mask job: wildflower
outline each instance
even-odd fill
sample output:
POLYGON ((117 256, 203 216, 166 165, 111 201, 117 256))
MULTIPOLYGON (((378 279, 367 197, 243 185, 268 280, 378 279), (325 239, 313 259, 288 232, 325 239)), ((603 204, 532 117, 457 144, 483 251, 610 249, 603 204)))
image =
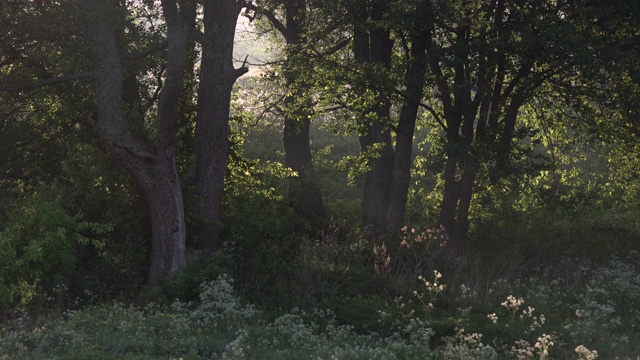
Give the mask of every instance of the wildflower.
POLYGON ((538 340, 535 345, 535 348, 538 349, 538 353, 540 357, 540 359, 547 359, 549 355, 548 351, 550 347, 554 345, 550 335, 544 334, 542 336, 537 339, 538 340))
POLYGON ((580 360, 593 360, 597 358, 599 353, 595 350, 590 350, 585 347, 586 346, 580 345, 576 347, 575 351, 578 355, 580 360))
POLYGON ((498 320, 498 315, 497 317, 496 313, 490 313, 492 314, 488 314, 487 317, 488 318, 492 321, 493 324, 496 324, 498 320))

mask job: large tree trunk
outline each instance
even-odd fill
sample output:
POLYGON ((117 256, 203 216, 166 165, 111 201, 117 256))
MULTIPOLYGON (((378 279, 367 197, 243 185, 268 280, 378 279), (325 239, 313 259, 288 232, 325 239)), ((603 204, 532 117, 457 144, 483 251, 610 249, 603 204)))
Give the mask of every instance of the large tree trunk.
POLYGON ((149 205, 152 233, 152 239, 171 239, 171 241, 153 241, 151 245, 151 257, 148 282, 155 285, 158 275, 169 276, 173 274, 186 264, 185 249, 185 243, 186 233, 182 192, 175 160, 168 159, 163 163, 158 163, 154 170, 153 178, 148 188, 144 189, 149 205))
MULTIPOLYGON (((375 235, 384 232, 393 178, 394 151, 391 142, 391 136, 389 120, 390 110, 390 102, 388 97, 385 93, 384 86, 371 79, 366 79, 370 88, 378 92, 378 101, 362 114, 358 120, 363 132, 360 136, 360 146, 363 153, 371 152, 376 146, 375 155, 369 156, 367 160, 370 169, 365 176, 363 196, 363 226, 368 227, 368 234, 375 235)), ((388 9, 384 1, 377 0, 371 3, 371 14, 367 13, 365 9, 360 10, 357 21, 354 27, 354 58, 365 70, 365 74, 377 67, 390 70, 392 44, 388 29, 377 27, 367 31, 366 27, 369 17, 373 20, 381 20, 388 9)))
POLYGON ((196 190, 202 206, 202 212, 208 225, 209 241, 204 245, 208 252, 217 250, 221 244, 218 233, 221 216, 225 173, 230 149, 229 132, 229 116, 232 87, 238 77, 247 71, 239 71, 233 67, 233 52, 235 29, 237 18, 242 8, 242 1, 230 0, 209 0, 204 2, 204 33, 201 40, 202 54, 198 94, 197 117, 194 148, 196 160, 196 190))
POLYGON ((469 212, 473 195, 473 190, 475 183, 478 170, 472 167, 468 167, 463 170, 463 174, 459 184, 460 190, 460 194, 456 224, 453 232, 449 240, 454 248, 463 241, 467 234, 469 227, 469 212))
POLYGON ((360 137, 361 141, 361 149, 365 152, 370 150, 374 146, 382 146, 375 156, 367 158, 370 169, 365 176, 363 200, 363 225, 368 228, 368 233, 372 235, 377 235, 383 232, 385 226, 387 210, 391 193, 393 171, 394 151, 391 145, 391 139, 390 130, 383 125, 371 125, 365 135, 360 137))
POLYGON ((299 61, 305 61, 300 56, 304 42, 304 25, 306 14, 306 6, 304 1, 298 0, 287 0, 285 4, 285 37, 287 45, 287 51, 285 63, 286 90, 292 92, 284 98, 284 108, 283 147, 285 155, 285 165, 298 173, 298 177, 292 177, 289 181, 289 200, 292 206, 304 216, 313 220, 318 219, 325 219, 327 215, 319 185, 308 174, 312 169, 312 158, 310 144, 310 115, 311 101, 308 96, 310 87, 296 67, 300 66, 299 61))
POLYGON ((168 60, 166 81, 159 100, 158 109, 156 147, 152 148, 133 134, 125 116, 123 85, 123 72, 121 60, 114 36, 107 22, 102 16, 103 10, 99 1, 91 2, 95 16, 88 20, 88 32, 95 69, 94 73, 98 115, 98 120, 89 120, 105 144, 112 158, 117 162, 137 181, 147 198, 152 228, 151 248, 147 283, 154 286, 160 277, 169 277, 186 264, 185 247, 186 232, 182 194, 175 160, 176 154, 175 127, 177 104, 182 88, 186 40, 188 29, 181 20, 177 7, 169 1, 162 2, 168 29, 168 60))

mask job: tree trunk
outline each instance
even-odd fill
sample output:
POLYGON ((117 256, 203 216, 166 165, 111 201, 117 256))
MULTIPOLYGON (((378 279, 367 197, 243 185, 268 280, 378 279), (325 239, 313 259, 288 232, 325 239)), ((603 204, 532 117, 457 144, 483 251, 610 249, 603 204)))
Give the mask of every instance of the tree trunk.
MULTIPOLYGON (((370 169, 365 176, 362 207, 363 211, 363 226, 368 227, 369 235, 377 235, 384 232, 393 178, 394 151, 392 146, 389 119, 391 105, 388 97, 385 93, 384 84, 377 83, 373 79, 367 78, 368 88, 378 92, 378 99, 377 104, 369 106, 359 118, 358 123, 363 129, 360 138, 361 152, 366 153, 378 147, 373 155, 366 158, 370 169)), ((381 20, 388 9, 384 1, 377 0, 372 3, 371 14, 367 14, 365 9, 359 11, 359 18, 354 27, 354 58, 365 69, 365 73, 373 73, 375 66, 390 71, 392 43, 388 29, 378 27, 368 31, 364 27, 369 17, 373 20, 381 20)))
POLYGON ((440 219, 439 224, 443 226, 448 237, 447 243, 449 248, 455 252, 455 251, 464 239, 467 233, 469 225, 469 212, 477 173, 477 169, 473 166, 460 159, 456 159, 453 154, 449 154, 444 174, 445 186, 441 206, 440 219))
POLYGON ((285 156, 285 165, 298 173, 298 177, 292 177, 289 181, 289 200, 291 205, 300 211, 302 215, 313 220, 327 218, 327 213, 323 203, 322 195, 319 185, 311 178, 307 176, 312 167, 312 160, 310 144, 310 115, 311 102, 308 96, 310 87, 296 67, 300 61, 305 61, 300 57, 304 41, 304 23, 306 15, 306 6, 304 1, 298 0, 287 0, 285 4, 286 30, 284 34, 287 45, 287 52, 285 62, 286 89, 292 92, 283 99, 285 104, 283 135, 282 139, 285 156))
POLYGON ((365 175, 363 202, 363 225, 369 227, 368 234, 373 235, 380 235, 385 229, 386 216, 391 192, 393 169, 394 153, 390 143, 390 134, 382 134, 388 135, 387 139, 381 140, 374 144, 384 144, 379 157, 369 158, 369 165, 371 169, 365 175))
POLYGON ((451 248, 455 249, 459 245, 460 245, 466 236, 469 228, 469 212, 477 173, 477 169, 470 167, 468 167, 463 170, 459 185, 460 193, 455 226, 449 240, 451 248))
POLYGON ((182 194, 176 164, 175 120, 178 100, 182 89, 186 40, 188 29, 181 20, 177 7, 168 1, 162 3, 167 23, 168 55, 166 81, 159 100, 158 109, 156 147, 152 148, 133 134, 125 116, 123 85, 123 73, 122 64, 113 33, 107 22, 102 16, 103 10, 100 3, 96 1, 91 3, 94 16, 88 21, 88 33, 95 70, 94 71, 98 120, 89 120, 106 145, 110 155, 118 163, 137 181, 147 198, 152 228, 151 248, 147 281, 148 285, 155 285, 160 277, 169 277, 186 264, 185 245, 186 232, 182 194))
POLYGON ((233 68, 233 52, 235 29, 237 19, 243 3, 233 0, 210 0, 204 2, 204 34, 201 39, 202 53, 197 110, 198 108, 194 148, 196 160, 196 191, 201 202, 203 215, 208 225, 209 241, 204 245, 208 252, 216 251, 221 244, 219 238, 219 224, 221 217, 225 174, 230 147, 229 134, 229 116, 232 87, 238 77, 247 71, 233 68))
POLYGON ((173 274, 186 264, 186 256, 185 243, 186 233, 182 192, 175 160, 168 159, 163 163, 158 163, 155 169, 152 180, 145 192, 149 206, 152 232, 152 239, 170 239, 170 241, 152 241, 148 283, 155 285, 159 275, 167 277, 173 274))
POLYGON ((452 154, 448 154, 444 175, 444 186, 443 199, 441 205, 439 222, 447 234, 452 234, 456 223, 456 212, 457 206, 460 196, 460 188, 459 183, 456 179, 457 161, 452 154))
MULTIPOLYGON (((395 157, 393 167, 393 182, 386 217, 386 229, 388 233, 398 232, 404 224, 410 177, 413 141, 418 110, 423 93, 426 70, 425 54, 428 34, 422 22, 423 17, 418 17, 416 28, 412 34, 411 54, 410 64, 405 75, 405 99, 399 117, 399 121, 396 132, 396 140, 395 157)), ((420 9, 420 11, 428 11, 428 9, 420 9)))
POLYGON ((324 221, 328 216, 323 203, 322 194, 319 186, 308 174, 312 169, 309 132, 310 128, 310 119, 307 117, 294 119, 289 115, 285 115, 283 133, 283 146, 285 154, 285 165, 298 173, 298 176, 289 179, 289 201, 292 206, 308 219, 324 221))

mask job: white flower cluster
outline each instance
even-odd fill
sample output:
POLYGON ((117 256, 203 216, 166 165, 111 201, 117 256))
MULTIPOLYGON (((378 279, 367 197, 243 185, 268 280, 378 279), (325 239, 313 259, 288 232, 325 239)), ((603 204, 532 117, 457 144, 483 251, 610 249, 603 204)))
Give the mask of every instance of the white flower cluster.
MULTIPOLYGON (((366 334, 357 333, 352 326, 337 324, 335 313, 325 310, 293 310, 272 320, 252 306, 243 304, 235 294, 232 278, 223 275, 215 281, 203 284, 200 300, 194 303, 174 302, 170 308, 150 303, 143 307, 114 303, 61 312, 55 317, 34 318, 25 313, 3 323, 0 327, 0 360, 28 358, 75 357, 68 349, 105 352, 124 358, 144 354, 167 358, 215 358, 232 359, 255 358, 318 359, 497 359, 532 359, 573 358, 582 360, 609 359, 633 359, 637 357, 638 331, 640 327, 640 279, 634 266, 619 262, 611 262, 608 267, 582 270, 582 278, 575 278, 570 282, 527 279, 513 286, 505 282, 495 282, 492 302, 483 307, 464 300, 454 324, 468 323, 472 326, 490 326, 498 336, 483 335, 473 330, 456 329, 453 336, 438 338, 440 346, 434 347, 434 333, 429 322, 434 298, 443 292, 442 275, 436 270, 429 282, 422 277, 424 297, 429 292, 430 302, 422 313, 412 303, 401 297, 396 298, 396 309, 381 309, 381 326, 392 333, 388 337, 373 332, 366 334), (484 323, 470 321, 479 314, 489 313, 484 323), (544 294, 528 296, 539 291, 544 294), (551 315, 546 318, 541 311, 551 315)), ((462 293, 472 293, 468 288, 461 288, 462 293)))
POLYGON ((228 360, 245 359, 245 354, 243 344, 248 336, 247 330, 241 329, 236 332, 237 337, 230 343, 226 345, 225 350, 222 356, 222 360, 228 360))
POLYGON ((498 315, 497 317, 496 313, 490 313, 492 314, 488 314, 487 317, 493 324, 497 324, 498 319, 498 315))
POLYGON ((524 302, 524 298, 517 298, 512 295, 507 296, 507 300, 501 303, 501 306, 505 307, 511 314, 515 314, 519 308, 524 302))
POLYGON ((579 357, 578 359, 581 360, 595 360, 598 356, 598 352, 595 350, 592 351, 588 349, 584 346, 583 345, 579 345, 575 350, 579 357))
POLYGON ((543 334, 542 336, 538 337, 535 347, 537 350, 538 355, 540 360, 544 360, 549 358, 549 351, 548 351, 550 347, 554 346, 554 342, 552 341, 552 337, 551 335, 543 334))
POLYGON ((445 344, 442 350, 442 354, 445 359, 475 359, 479 360, 484 359, 497 359, 497 351, 492 347, 482 343, 482 336, 484 335, 478 333, 466 334, 464 328, 456 328, 456 335, 444 338, 445 344))
POLYGON ((518 360, 525 360, 534 358, 534 353, 535 349, 528 340, 520 339, 515 341, 515 343, 507 353, 514 357, 518 360))
POLYGON ((228 275, 224 274, 214 281, 202 284, 202 291, 200 295, 200 301, 194 308, 190 308, 192 304, 187 304, 177 301, 172 304, 172 307, 176 313, 177 317, 174 322, 178 323, 182 321, 187 323, 196 328, 211 326, 216 327, 224 326, 222 327, 239 326, 251 320, 257 313, 256 309, 251 305, 245 305, 241 304, 240 299, 234 295, 233 280, 228 275), (185 315, 182 318, 177 315, 185 315))
MULTIPOLYGON (((430 308, 433 308, 433 302, 437 298, 439 294, 443 292, 446 286, 447 285, 437 282, 442 278, 442 274, 436 270, 434 270, 433 282, 427 281, 428 280, 421 275, 417 278, 423 282, 430 297, 430 302, 426 305, 430 308)), ((419 293, 418 291, 414 291, 414 294, 418 299, 423 300, 423 294, 419 293)))
POLYGON ((577 297, 579 302, 575 308, 574 317, 565 323, 564 327, 575 341, 582 342, 592 341, 593 335, 593 329, 599 329, 603 335, 599 336, 597 344, 603 349, 607 348, 614 353, 618 351, 619 347, 624 346, 630 342, 628 329, 640 329, 640 275, 631 265, 615 259, 606 266, 596 269, 586 284, 584 289, 577 297))
POLYGON ((529 329, 524 333, 530 334, 541 327, 545 324, 546 319, 544 314, 540 314, 539 316, 534 315, 535 308, 528 306, 526 310, 523 310, 520 316, 521 319, 530 319, 532 322, 529 327, 529 329))

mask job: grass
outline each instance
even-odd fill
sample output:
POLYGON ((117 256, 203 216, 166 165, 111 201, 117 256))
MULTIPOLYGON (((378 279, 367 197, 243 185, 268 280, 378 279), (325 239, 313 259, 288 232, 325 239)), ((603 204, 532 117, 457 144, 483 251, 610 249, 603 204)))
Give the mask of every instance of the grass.
MULTIPOLYGON (((25 313, 5 322, 0 329, 0 359, 350 359, 596 359, 637 359, 640 354, 640 280, 638 254, 632 253, 625 259, 613 260, 606 264, 583 266, 577 274, 557 269, 575 266, 576 258, 540 271, 533 276, 509 280, 495 279, 484 289, 450 280, 463 278, 462 274, 448 273, 442 277, 436 272, 425 272, 413 294, 386 301, 382 298, 341 295, 350 308, 339 320, 333 310, 310 307, 302 309, 296 307, 276 314, 259 309, 237 297, 232 279, 225 275, 202 285, 199 300, 192 302, 175 301, 168 306, 148 302, 142 307, 117 302, 52 312, 46 316, 35 318, 25 313)), ((386 277, 394 277, 391 269, 386 277)))

